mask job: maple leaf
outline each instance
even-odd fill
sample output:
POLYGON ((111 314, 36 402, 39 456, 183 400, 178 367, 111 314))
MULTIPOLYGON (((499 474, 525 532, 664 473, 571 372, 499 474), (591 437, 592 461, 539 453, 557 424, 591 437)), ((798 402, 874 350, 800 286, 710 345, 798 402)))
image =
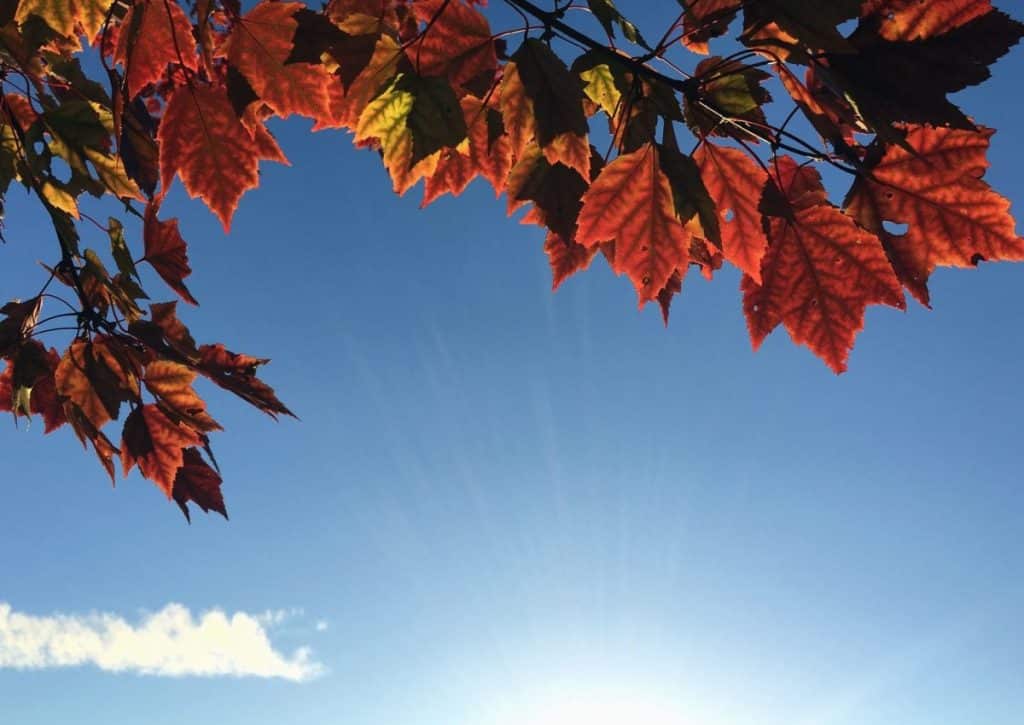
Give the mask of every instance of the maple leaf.
POLYGON ((847 212, 863 226, 881 238, 901 281, 923 305, 930 304, 926 281, 937 266, 972 267, 980 260, 1024 260, 1024 239, 1016 235, 1009 202, 990 188, 981 178, 988 167, 986 156, 993 131, 988 129, 974 131, 940 128, 916 127, 908 130, 906 141, 909 150, 890 146, 883 154, 878 146, 873 149, 874 159, 869 163, 870 174, 857 180, 846 199, 847 212), (886 221, 909 224, 905 233, 890 233, 885 227, 886 221))
POLYGON ((36 340, 26 340, 8 360, 5 368, 0 375, 0 411, 13 412, 16 418, 21 415, 41 414, 44 420, 44 432, 49 433, 64 424, 65 420, 63 409, 55 393, 54 372, 60 358, 55 349, 48 350, 36 340))
POLYGON ((772 99, 770 95, 761 85, 770 75, 759 69, 734 61, 714 56, 701 61, 692 74, 701 81, 696 94, 684 98, 685 115, 688 123, 698 136, 714 135, 727 136, 757 142, 758 136, 746 130, 747 126, 762 127, 767 123, 761 107, 772 99))
POLYGON ((851 51, 850 45, 837 28, 843 21, 859 17, 861 8, 861 0, 830 0, 826 4, 815 0, 746 0, 743 4, 745 14, 743 40, 751 44, 756 44, 759 31, 770 25, 775 25, 807 47, 835 53, 847 53, 851 51))
POLYGON ((290 2, 260 2, 235 23, 230 36, 222 50, 231 65, 244 75, 255 94, 280 117, 286 118, 294 113, 318 120, 331 119, 330 103, 327 88, 331 78, 320 64, 287 62, 294 48, 293 41, 298 25, 294 15, 305 7, 300 3, 290 2))
POLYGON ((974 124, 945 96, 990 78, 988 67, 1007 52, 1024 34, 1024 25, 997 11, 992 11, 940 34, 911 42, 884 40, 867 24, 863 24, 850 36, 850 43, 857 52, 827 53, 828 75, 854 99, 863 117, 875 128, 885 127, 897 122, 944 125, 973 130, 974 124))
POLYGON ((416 75, 403 75, 396 84, 396 89, 411 92, 414 102, 404 121, 411 136, 413 149, 410 165, 414 165, 419 161, 446 147, 455 148, 466 136, 467 129, 462 109, 453 89, 445 79, 423 77, 416 75))
POLYGON ((602 25, 609 38, 614 38, 614 26, 618 25, 624 36, 631 42, 639 45, 650 50, 650 46, 646 42, 635 25, 623 16, 611 0, 587 0, 589 8, 602 25))
POLYGON ((201 440, 198 433, 190 427, 174 422, 156 404, 147 404, 135 408, 125 420, 120 450, 122 459, 123 474, 126 478, 133 467, 138 466, 142 475, 153 482, 171 499, 178 470, 182 466, 184 450, 200 444, 201 440))
POLYGON ((227 519, 228 517, 221 489, 222 479, 218 472, 205 462, 197 448, 186 448, 183 453, 181 466, 176 473, 171 493, 172 497, 181 509, 189 522, 191 519, 187 503, 191 501, 200 507, 204 512, 215 511, 227 519))
POLYGON ((200 359, 197 365, 198 371, 223 388, 232 392, 272 417, 279 415, 295 416, 276 396, 272 388, 255 376, 256 368, 268 362, 268 360, 235 353, 228 350, 221 344, 216 345, 204 345, 199 348, 200 359))
POLYGON ((196 85, 177 88, 171 95, 159 128, 161 186, 165 194, 176 174, 180 177, 190 197, 202 199, 221 221, 225 230, 229 230, 232 217, 240 199, 245 192, 258 186, 260 151, 249 131, 244 128, 235 113, 223 87, 196 85))
POLYGON ((106 339, 97 337, 94 341, 75 341, 67 350, 57 366, 54 377, 57 393, 75 405, 94 428, 99 429, 107 422, 118 417, 121 402, 137 400, 139 391, 136 373, 119 357, 106 339))
POLYGON ((489 22, 480 12, 459 0, 421 0, 412 5, 412 10, 417 20, 427 24, 422 33, 409 46, 406 52, 418 74, 426 76, 447 76, 452 84, 463 85, 480 76, 493 75, 498 64, 489 22))
POLYGON ((113 460, 114 456, 120 454, 120 450, 114 445, 104 433, 96 428, 75 404, 69 401, 64 402, 64 411, 67 421, 83 446, 92 445, 94 452, 104 469, 108 474, 113 485, 115 481, 115 472, 113 460))
POLYGON ((762 191, 767 180, 767 173, 749 156, 741 150, 716 145, 705 141, 695 153, 694 158, 701 171, 703 181, 718 210, 720 221, 722 248, 725 258, 759 283, 761 272, 761 261, 769 244, 761 224, 761 215, 758 209, 762 191))
POLYGON ((502 106, 506 128, 516 128, 516 124, 523 124, 512 145, 520 152, 532 135, 551 164, 559 162, 576 169, 584 179, 589 177, 590 146, 587 139, 588 127, 582 103, 584 96, 582 84, 547 45, 535 39, 528 39, 512 57, 512 61, 506 67, 502 87, 502 106))
POLYGON ((588 185, 576 170, 559 163, 551 164, 536 144, 531 144, 510 171, 506 186, 508 194, 508 214, 510 215, 528 201, 534 202, 534 208, 522 219, 522 223, 539 223, 567 240, 575 238, 576 223, 582 204, 581 198, 588 185))
POLYGON ((780 64, 776 68, 781 82, 791 97, 824 140, 828 141, 835 147, 851 146, 856 143, 854 135, 855 131, 865 132, 869 130, 858 121, 856 112, 846 98, 841 98, 822 81, 814 66, 807 69, 806 82, 801 82, 791 70, 780 64))
POLYGON ((694 158, 680 152, 672 125, 666 123, 663 138, 663 142, 659 148, 659 162, 671 186, 676 214, 680 221, 688 225, 693 233, 721 249, 722 243, 718 210, 706 187, 699 168, 694 158))
POLYGON ((194 72, 198 67, 196 47, 191 24, 179 4, 165 0, 137 0, 128 11, 123 21, 123 27, 131 30, 119 34, 114 59, 125 67, 125 82, 130 96, 136 96, 148 85, 160 81, 164 76, 169 65, 178 64, 194 72))
POLYGON ((185 365, 169 360, 156 360, 146 366, 143 381, 148 391, 161 402, 161 410, 176 422, 183 423, 203 433, 221 429, 220 425, 207 414, 205 404, 192 387, 192 383, 198 374, 185 365))
POLYGON ((143 259, 149 263, 166 283, 185 301, 194 305, 198 304, 183 282, 184 278, 191 274, 187 253, 187 245, 180 235, 177 219, 161 221, 157 218, 157 207, 152 203, 146 206, 143 231, 145 250, 143 259))
POLYGON ((756 350, 774 328, 783 323, 795 343, 806 345, 837 373, 843 372, 856 335, 862 328, 866 307, 871 304, 886 304, 902 309, 905 305, 899 284, 878 237, 858 226, 851 218, 829 203, 817 172, 805 167, 800 167, 788 156, 775 160, 781 179, 763 204, 771 243, 762 261, 760 285, 749 274, 743 277, 744 309, 752 341, 756 350))
POLYGON ((585 83, 583 90, 586 96, 605 112, 610 117, 616 117, 622 100, 622 94, 620 90, 612 67, 606 63, 599 63, 586 70, 580 70, 579 76, 585 83))
POLYGON ((4 319, 0 321, 0 356, 6 357, 33 329, 37 321, 42 305, 42 296, 37 296, 23 302, 19 301, 10 301, 0 309, 0 314, 4 314, 4 319))
POLYGON ((552 272, 552 291, 556 291, 568 277, 587 268, 598 251, 598 246, 584 246, 573 241, 569 241, 552 232, 547 235, 544 247, 545 253, 548 257, 552 272))
POLYGON ((876 24, 880 36, 890 41, 915 41, 942 34, 993 11, 990 0, 941 0, 925 3, 915 0, 867 0, 862 9, 862 16, 876 24))
POLYGON ((356 130, 360 116, 367 106, 384 86, 390 85, 398 69, 399 60, 402 56, 401 50, 397 42, 391 36, 383 35, 377 39, 369 63, 357 71, 347 87, 340 83, 329 83, 327 87, 330 103, 330 118, 318 120, 314 126, 314 130, 339 127, 356 130))
POLYGON ((113 0, 19 0, 14 17, 20 24, 27 22, 30 16, 35 16, 41 19, 51 28, 61 35, 69 38, 74 36, 80 27, 90 41, 94 39, 113 0))
MULTIPOLYGON (((326 16, 307 9, 300 9, 291 16, 297 25, 293 38, 293 48, 284 63, 324 63, 326 69, 332 71, 341 79, 343 88, 347 90, 372 60, 380 34, 372 33, 353 35, 342 30, 326 16), (328 59, 334 63, 325 62, 325 55, 328 59)), ((331 89, 328 87, 328 101, 331 102, 331 89)))
POLYGON ((684 268, 675 270, 662 289, 658 292, 657 299, 661 312, 664 325, 667 327, 669 322, 670 309, 673 298, 682 291, 682 283, 686 270, 685 266, 684 268))
POLYGON ((703 54, 708 54, 708 40, 723 35, 735 17, 741 5, 741 0, 699 0, 699 2, 688 2, 684 4, 683 34, 681 41, 688 49, 703 54))
POLYGON ((614 271, 618 274, 626 274, 637 289, 641 303, 655 299, 676 269, 687 265, 690 236, 675 215, 672 191, 668 180, 660 168, 657 149, 652 143, 629 154, 621 155, 605 167, 583 195, 576 237, 577 243, 590 247, 609 241, 615 241, 614 271))
POLYGON ((162 352, 169 351, 187 361, 195 361, 199 356, 197 345, 189 331, 176 315, 176 301, 150 304, 151 321, 140 320, 129 325, 129 331, 149 346, 162 352))
POLYGON ((445 193, 461 194, 473 179, 481 175, 490 182, 499 195, 503 189, 505 182, 512 165, 511 145, 507 137, 499 132, 496 137, 492 129, 501 124, 500 115, 475 97, 467 95, 460 102, 465 121, 467 141, 442 153, 433 174, 426 181, 422 206, 426 206, 445 193))
MULTIPOLYGON (((417 96, 410 90, 408 85, 401 84, 402 75, 394 83, 366 106, 361 115, 356 130, 356 143, 363 143, 376 140, 383 150, 384 164, 391 176, 396 193, 403 194, 421 178, 433 174, 439 159, 439 154, 423 156, 414 164, 414 156, 416 152, 415 140, 409 126, 409 120, 417 102, 417 96)), ((437 138, 425 141, 429 146, 438 144, 437 138)), ((428 148, 419 148, 420 153, 425 153, 428 148)))
POLYGON ((206 433, 220 428, 192 385, 199 374, 272 416, 291 414, 257 373, 266 360, 230 352, 223 344, 198 346, 171 302, 139 307, 146 295, 121 222, 111 218, 105 229, 116 270, 80 242, 77 225, 86 193, 147 202, 142 220, 145 261, 187 302, 195 303, 184 281, 192 273, 177 219, 159 220, 159 207, 176 175, 190 196, 202 198, 227 229, 243 193, 258 184, 260 161, 289 162, 265 124, 271 116, 308 115, 315 129, 342 128, 354 132, 356 146, 378 151, 399 195, 425 178, 423 205, 446 193, 458 195, 479 175, 507 197, 509 214, 529 204, 519 221, 544 226, 554 289, 601 254, 638 288, 641 304, 656 299, 665 320, 692 264, 709 280, 726 258, 743 271, 744 310, 755 347, 779 324, 841 372, 869 304, 905 305, 904 287, 927 305, 927 278, 937 266, 972 266, 984 259, 1024 260, 1024 241, 1016 235, 1008 203, 983 181, 989 137, 946 97, 988 77, 989 66, 1024 35, 1024 27, 982 0, 687 0, 663 36, 702 54, 742 11, 744 54, 705 59, 685 81, 653 62, 666 48, 631 57, 615 48, 614 33, 647 47, 639 32, 611 0, 588 0, 584 7, 608 37, 595 39, 570 24, 582 14, 546 11, 524 0, 510 2, 540 34, 507 55, 506 32, 492 33, 479 0, 329 0, 321 12, 298 2, 271 1, 205 0, 22 0, 0 4, 3 45, 0 72, 28 83, 0 97, 0 201, 13 180, 27 185, 53 222, 61 261, 43 266, 73 293, 76 336, 63 356, 35 341, 42 297, 0 308, 0 407, 21 416, 42 415, 47 432, 66 421, 113 478, 117 454, 126 471, 136 465, 189 515, 188 503, 226 513, 206 433), (770 169, 746 152, 748 143, 767 139, 776 151, 801 148, 806 159, 833 161, 858 177, 841 211, 830 203, 817 173, 782 156, 770 169), (821 147, 800 139, 788 118, 778 127, 764 114, 766 67, 774 68, 788 94, 821 137, 821 147), (122 452, 100 431, 129 402, 122 452), (82 61, 81 34, 94 43, 108 75, 102 84, 90 76, 96 64, 82 61), (590 119, 601 112, 610 139, 604 156, 590 142, 590 119), (694 130, 698 147, 685 154, 674 136, 676 125, 694 130), (711 144, 719 134, 737 140, 744 150, 711 144), (571 45, 587 49, 575 59, 564 54, 571 45), (789 64, 806 65, 806 77, 798 78, 789 64))

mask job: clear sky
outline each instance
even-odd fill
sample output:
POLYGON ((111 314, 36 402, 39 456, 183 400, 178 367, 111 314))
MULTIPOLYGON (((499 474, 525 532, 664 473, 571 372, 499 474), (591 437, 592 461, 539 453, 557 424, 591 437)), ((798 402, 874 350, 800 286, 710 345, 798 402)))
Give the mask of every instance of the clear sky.
MULTIPOLYGON (((188 527, 175 506, 135 474, 114 488, 66 428, 44 439, 40 426, 0 425, 4 494, 0 522, 0 633, 101 632, 124 646, 94 641, 95 664, 0 670, 0 721, 6 725, 171 725, 500 725, 583 721, 667 725, 1019 725, 1024 706, 1024 451, 1021 438, 1024 266, 1003 263, 935 274, 932 310, 871 308, 847 373, 838 377, 779 330, 754 354, 746 337, 735 270, 722 270, 712 284, 690 275, 666 331, 655 308, 636 312, 634 291, 601 261, 552 296, 540 229, 514 224, 484 184, 419 211, 419 190, 397 199, 375 154, 354 151, 342 133, 310 134, 297 122, 274 127, 295 167, 265 165, 260 189, 244 197, 229 238, 206 208, 174 191, 164 213, 180 216, 196 272, 188 283, 203 307, 182 312, 197 338, 274 359, 264 375, 302 420, 276 423, 208 386, 202 389, 227 432, 214 437, 232 521, 196 514, 188 527), (173 636, 188 638, 210 675, 181 674, 189 662, 160 660, 158 650, 173 636), (238 651, 253 653, 249 677, 222 676, 238 651), (154 658, 148 675, 125 663, 154 658)), ((993 82, 957 97, 979 122, 998 127, 988 181, 1024 211, 1024 135, 1019 126, 1024 55, 1019 49, 996 66, 993 82)), ((53 256, 52 234, 12 189, 0 281, 5 296, 30 294, 38 282, 31 262, 53 256)))

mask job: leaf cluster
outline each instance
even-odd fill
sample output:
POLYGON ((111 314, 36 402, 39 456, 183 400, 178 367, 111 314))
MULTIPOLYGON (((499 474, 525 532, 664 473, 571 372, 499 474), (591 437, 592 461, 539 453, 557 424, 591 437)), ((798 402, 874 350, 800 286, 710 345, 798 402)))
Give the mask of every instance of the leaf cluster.
POLYGON ((542 8, 529 0, 506 0, 523 25, 495 33, 480 0, 331 0, 319 11, 300 3, 259 0, 244 11, 238 0, 21 0, 0 5, 0 198, 14 182, 31 192, 53 222, 55 251, 38 292, 0 308, 0 410, 42 418, 47 433, 67 424, 113 478, 117 458, 125 474, 136 467, 189 515, 188 502, 227 515, 208 435, 220 429, 192 384, 202 377, 272 416, 292 414, 256 373, 266 360, 195 342, 171 302, 149 303, 140 268, 147 264, 183 303, 198 304, 184 282, 192 270, 177 219, 161 217, 161 205, 176 179, 229 228, 243 194, 258 186, 261 163, 288 161, 266 124, 271 118, 306 117, 319 129, 345 129, 356 146, 377 151, 398 195, 423 182, 423 204, 464 191, 478 176, 507 198, 508 212, 543 228, 555 287, 600 256, 633 284, 641 305, 656 301, 665 316, 692 267, 709 279, 727 262, 742 270, 742 305, 754 347, 780 325, 837 372, 843 371, 869 304, 905 308, 905 291, 929 305, 927 278, 936 268, 1024 258, 1007 201, 983 182, 991 130, 978 125, 947 96, 989 78, 989 67, 1024 35, 1024 26, 983 0, 678 0, 678 13, 655 43, 610 0, 542 8), (840 204, 831 203, 816 164, 844 171, 852 183, 840 204), (116 199, 125 216, 99 222, 86 212, 89 197, 116 199), (737 29, 731 55, 709 55, 712 43, 737 29), (773 94, 786 97, 790 112, 781 123, 772 121, 773 94), (40 336, 65 330, 66 347, 45 347, 40 336), (688 70, 675 57, 703 56, 688 70))

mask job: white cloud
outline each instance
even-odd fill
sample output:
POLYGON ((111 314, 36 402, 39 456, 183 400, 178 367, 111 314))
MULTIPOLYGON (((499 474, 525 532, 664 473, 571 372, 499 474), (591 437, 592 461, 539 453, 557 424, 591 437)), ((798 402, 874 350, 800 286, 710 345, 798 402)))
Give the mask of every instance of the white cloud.
POLYGON ((267 612, 255 615, 239 612, 230 615, 219 609, 209 610, 196 617, 183 605, 172 603, 132 624, 119 616, 107 613, 75 615, 34 616, 14 611, 8 603, 0 601, 0 668, 37 669, 93 665, 103 670, 161 676, 222 676, 278 678, 299 682, 311 679, 322 673, 323 667, 314 660, 309 647, 301 647, 288 656, 274 649, 268 637, 266 627, 282 620, 292 612, 267 612))
POLYGON ((315 628, 317 632, 323 632, 327 630, 329 626, 328 622, 324 620, 320 620, 315 623, 315 628))

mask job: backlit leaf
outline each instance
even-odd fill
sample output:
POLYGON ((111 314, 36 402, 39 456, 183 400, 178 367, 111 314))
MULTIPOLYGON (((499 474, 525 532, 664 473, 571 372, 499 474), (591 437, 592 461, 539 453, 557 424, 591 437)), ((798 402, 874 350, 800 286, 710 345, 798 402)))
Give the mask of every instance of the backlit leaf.
POLYGON ((891 146, 872 166, 870 176, 856 181, 846 201, 847 212, 865 228, 880 236, 901 281, 923 305, 930 304, 926 281, 933 270, 938 266, 971 267, 981 260, 1024 260, 1024 240, 1016 234, 1009 201, 992 190, 981 178, 988 166, 986 156, 993 131, 984 128, 976 132, 955 129, 916 127, 908 132, 907 143, 913 152, 891 146), (885 226, 886 222, 909 225, 903 234, 890 233, 885 226))
POLYGON ((174 484, 179 469, 183 463, 184 449, 198 445, 202 442, 197 432, 186 426, 173 422, 157 405, 148 404, 136 407, 125 420, 121 445, 122 466, 125 477, 137 465, 142 475, 156 484, 170 500, 173 496, 174 484))
POLYGON ((671 187, 659 164, 657 148, 652 144, 631 153, 620 156, 604 168, 583 196, 576 239, 579 244, 590 247, 606 242, 615 241, 614 272, 628 275, 638 292, 641 303, 655 299, 676 269, 685 266, 688 260, 689 234, 675 215, 671 187))
POLYGON ((156 207, 151 204, 146 207, 143 231, 145 250, 144 260, 148 262, 168 285, 185 301, 194 305, 198 304, 182 281, 191 274, 187 253, 187 245, 180 235, 177 218, 164 221, 158 220, 156 207))
POLYGON ((758 282, 761 274, 761 261, 768 244, 761 222, 761 215, 758 209, 762 191, 767 180, 767 173, 744 151, 704 142, 693 156, 700 168, 703 181, 718 210, 723 253, 728 260, 758 282))
POLYGON ((236 23, 226 46, 228 62, 243 74, 257 96, 272 109, 275 114, 283 118, 295 113, 318 120, 325 120, 331 117, 327 88, 331 78, 321 65, 308 63, 287 63, 293 48, 293 40, 298 24, 293 15, 304 7, 301 3, 287 2, 262 2, 257 4, 236 23))
POLYGON ((239 200, 245 192, 258 186, 259 149, 250 133, 244 128, 233 110, 223 87, 198 85, 178 88, 172 93, 159 128, 161 182, 164 192, 169 188, 175 174, 180 177, 189 196, 201 198, 218 217, 227 231, 239 200))
POLYGON ((162 79, 170 64, 177 64, 194 71, 198 68, 195 42, 190 22, 179 4, 165 0, 136 0, 123 20, 123 29, 132 28, 134 32, 120 32, 114 59, 125 67, 125 81, 130 96, 135 96, 147 86, 162 79))
POLYGON ((860 227, 826 200, 817 172, 807 168, 800 168, 787 156, 776 161, 781 173, 779 195, 783 206, 775 210, 779 215, 766 218, 771 243, 761 265, 761 284, 746 274, 743 280, 744 310, 755 349, 776 326, 783 323, 795 343, 806 345, 837 373, 844 371, 856 336, 863 326, 866 306, 873 304, 885 304, 900 308, 904 306, 899 284, 878 238, 860 227))
POLYGON ((215 511, 227 519, 228 517, 221 489, 222 480, 220 475, 204 461, 200 452, 197 448, 184 449, 181 466, 176 473, 171 495, 189 521, 190 515, 187 504, 191 501, 201 508, 204 512, 215 511))

